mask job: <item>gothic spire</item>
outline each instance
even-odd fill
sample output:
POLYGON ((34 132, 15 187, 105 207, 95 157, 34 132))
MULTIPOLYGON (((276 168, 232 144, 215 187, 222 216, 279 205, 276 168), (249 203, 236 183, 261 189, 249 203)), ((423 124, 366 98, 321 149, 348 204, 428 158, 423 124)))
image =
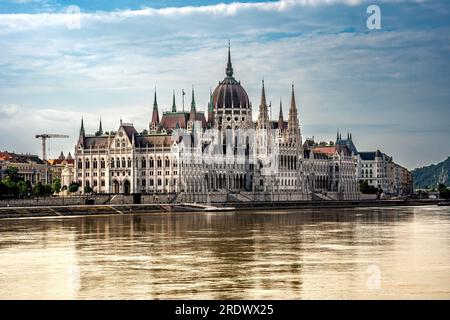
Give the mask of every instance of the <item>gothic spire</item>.
POLYGON ((279 114, 278 125, 278 129, 283 130, 284 128, 284 122, 282 106, 282 101, 280 96, 280 103, 279 114))
POLYGON ((268 129, 269 127, 269 122, 268 107, 266 101, 265 88, 264 84, 264 80, 262 80, 262 84, 261 99, 259 108, 258 123, 257 127, 260 129, 268 129))
POLYGON ((172 112, 176 112, 176 108, 175 95, 175 90, 173 90, 173 99, 172 108, 172 112))
POLYGON ((233 70, 231 60, 230 45, 230 41, 228 41, 228 60, 227 64, 226 73, 227 77, 233 77, 233 70))
POLYGON ((297 114, 297 110, 295 98, 294 88, 294 84, 292 84, 291 101, 288 118, 288 134, 289 142, 294 145, 301 146, 301 136, 298 117, 297 114))
POLYGON ((84 124, 83 117, 81 119, 80 134, 80 136, 84 136, 85 134, 84 124))
POLYGON ((211 127, 212 126, 214 125, 214 111, 213 96, 210 88, 210 97, 208 105, 208 121, 211 127))
POLYGON ((94 134, 97 136, 101 136, 103 133, 102 126, 102 122, 100 117, 99 126, 99 128, 97 132, 94 134))
POLYGON ((267 106, 266 101, 266 96, 265 92, 264 79, 262 81, 262 87, 261 98, 260 105, 265 106, 267 106))
POLYGON ((195 121, 196 119, 196 106, 195 99, 194 88, 192 85, 192 97, 191 104, 190 117, 190 121, 195 121))
POLYGON ((159 114, 157 100, 156 88, 155 86, 154 97, 153 110, 152 114, 152 118, 151 123, 155 124, 156 126, 159 122, 159 114))
POLYGON ((80 128, 79 137, 78 143, 82 146, 84 146, 85 131, 84 127, 83 116, 81 119, 81 124, 80 128))

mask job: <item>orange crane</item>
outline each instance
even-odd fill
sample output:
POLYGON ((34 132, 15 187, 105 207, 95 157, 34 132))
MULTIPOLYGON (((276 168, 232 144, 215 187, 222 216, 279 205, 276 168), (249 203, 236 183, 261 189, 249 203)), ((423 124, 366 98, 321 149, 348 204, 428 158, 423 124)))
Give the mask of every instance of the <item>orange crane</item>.
POLYGON ((44 183, 46 184, 48 183, 48 179, 46 155, 46 143, 47 139, 52 138, 69 138, 69 136, 68 135, 56 134, 39 134, 35 136, 35 138, 42 139, 42 160, 44 161, 45 165, 45 178, 44 183))

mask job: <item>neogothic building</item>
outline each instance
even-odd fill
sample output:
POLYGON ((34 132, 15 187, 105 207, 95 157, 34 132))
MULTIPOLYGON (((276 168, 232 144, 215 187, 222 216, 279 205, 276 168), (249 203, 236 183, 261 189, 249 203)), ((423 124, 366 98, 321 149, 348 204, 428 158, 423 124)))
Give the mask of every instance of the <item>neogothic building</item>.
POLYGON ((256 123, 252 117, 252 105, 244 88, 234 76, 229 47, 225 77, 211 94, 207 109, 207 119, 204 113, 197 110, 194 89, 191 94, 190 112, 177 110, 174 93, 171 111, 159 114, 156 90, 154 96, 153 109, 148 131, 138 132, 132 124, 121 122, 117 132, 103 132, 101 125, 95 135, 86 135, 82 119, 78 142, 75 148, 75 179, 83 189, 87 186, 97 193, 162 193, 171 194, 185 201, 222 201, 233 200, 240 201, 313 199, 315 193, 325 194, 329 197, 339 199, 354 199, 358 197, 356 162, 348 145, 340 145, 332 151, 312 150, 303 144, 293 84, 291 90, 291 98, 287 122, 284 118, 281 100, 278 120, 270 120, 264 80, 262 84, 261 93, 256 123))

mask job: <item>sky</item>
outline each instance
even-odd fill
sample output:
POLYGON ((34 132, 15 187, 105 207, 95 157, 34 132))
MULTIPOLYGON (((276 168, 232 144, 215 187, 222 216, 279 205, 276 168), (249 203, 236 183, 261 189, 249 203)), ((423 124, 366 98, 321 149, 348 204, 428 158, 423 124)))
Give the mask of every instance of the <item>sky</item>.
POLYGON ((231 53, 235 76, 247 91, 253 106, 253 117, 257 116, 262 78, 265 82, 267 99, 272 102, 271 118, 277 118, 281 98, 287 116, 291 85, 295 84, 297 104, 303 138, 314 136, 315 140, 335 140, 337 129, 345 136, 350 132, 359 151, 380 150, 392 156, 396 162, 411 169, 446 159, 450 154, 450 2, 445 0, 393 0, 377 1, 355 0, 208 1, 67 0, 1 0, 0 7, 0 150, 39 154, 41 143, 34 136, 40 133, 68 134, 70 139, 51 139, 47 150, 51 157, 57 157, 61 151, 73 153, 82 116, 87 133, 95 133, 101 117, 104 130, 118 130, 120 120, 133 123, 139 132, 148 127, 156 87, 160 112, 170 110, 173 89, 176 93, 177 105, 181 109, 181 89, 186 90, 186 110, 189 106, 191 86, 194 86, 198 109, 205 110, 210 92, 225 75, 228 39, 231 41, 231 53), (367 29, 367 6, 377 4, 381 11, 381 30, 367 29))

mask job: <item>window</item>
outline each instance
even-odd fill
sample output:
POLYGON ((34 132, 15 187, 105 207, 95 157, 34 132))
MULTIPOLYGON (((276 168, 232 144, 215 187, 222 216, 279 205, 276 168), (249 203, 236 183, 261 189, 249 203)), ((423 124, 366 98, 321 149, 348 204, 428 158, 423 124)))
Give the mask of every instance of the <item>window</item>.
POLYGON ((125 157, 123 157, 122 160, 122 167, 125 168, 126 166, 125 157))
POLYGON ((166 168, 170 167, 170 162, 169 158, 166 157, 165 162, 165 166, 166 168))
POLYGON ((78 159, 77 167, 80 169, 82 168, 82 160, 80 159, 78 159))
POLYGON ((93 163, 93 168, 96 169, 97 169, 98 163, 97 164, 97 159, 94 158, 93 163))
POLYGON ((117 168, 120 168, 120 158, 116 158, 116 164, 117 168))
POLYGON ((161 158, 158 157, 157 162, 157 166, 158 168, 162 167, 162 162, 161 158))
POLYGON ((103 158, 101 158, 100 166, 103 170, 105 167, 105 159, 103 158))
POLYGON ((161 186, 162 182, 161 179, 158 179, 157 181, 157 185, 160 186, 161 186))
POLYGON ((101 180, 101 186, 104 187, 105 185, 105 180, 101 180))
POLYGON ((149 181, 150 186, 154 186, 154 181, 155 180, 151 179, 149 181))
POLYGON ((111 168, 114 168, 114 159, 112 159, 111 162, 111 168))
POLYGON ((90 163, 88 159, 85 161, 85 168, 88 169, 90 168, 90 163))
POLYGON ((131 159, 132 158, 128 157, 127 161, 127 165, 130 169, 131 165, 131 159))
POLYGON ((94 182, 93 183, 94 187, 97 187, 98 183, 96 179, 92 181, 94 182))
POLYGON ((141 162, 141 166, 142 168, 146 168, 146 159, 144 158, 142 158, 141 162))

